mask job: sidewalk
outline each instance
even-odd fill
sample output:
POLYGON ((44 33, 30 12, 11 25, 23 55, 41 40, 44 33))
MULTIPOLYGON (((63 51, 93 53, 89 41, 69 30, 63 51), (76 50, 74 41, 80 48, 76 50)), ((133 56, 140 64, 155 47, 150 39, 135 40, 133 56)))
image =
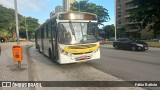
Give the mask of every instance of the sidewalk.
MULTIPOLYGON (((1 48, 0 63, 0 81, 26 81, 30 80, 28 78, 28 67, 27 56, 26 49, 28 46, 27 47, 25 42, 21 42, 21 44, 23 48, 23 59, 21 63, 21 69, 18 68, 18 63, 17 63, 13 61, 12 46, 17 44, 15 43, 17 42, 12 42, 8 43, 2 43, 0 44, 1 48)), ((17 88, 0 88, 0 90, 20 90, 17 88)), ((22 88, 20 89, 29 90, 26 88, 22 88)))

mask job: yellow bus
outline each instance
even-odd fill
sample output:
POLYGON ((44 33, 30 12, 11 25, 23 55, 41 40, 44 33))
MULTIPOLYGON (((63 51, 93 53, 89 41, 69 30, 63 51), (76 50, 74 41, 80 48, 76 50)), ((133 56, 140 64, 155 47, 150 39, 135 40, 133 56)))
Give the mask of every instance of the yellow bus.
POLYGON ((55 62, 58 62, 59 64, 63 64, 81 62, 91 60, 99 59, 100 57, 100 49, 98 39, 98 22, 97 15, 91 13, 83 12, 60 12, 62 13, 58 13, 48 20, 36 30, 35 39, 36 47, 38 50, 40 52, 44 54, 49 57, 49 58, 55 62))

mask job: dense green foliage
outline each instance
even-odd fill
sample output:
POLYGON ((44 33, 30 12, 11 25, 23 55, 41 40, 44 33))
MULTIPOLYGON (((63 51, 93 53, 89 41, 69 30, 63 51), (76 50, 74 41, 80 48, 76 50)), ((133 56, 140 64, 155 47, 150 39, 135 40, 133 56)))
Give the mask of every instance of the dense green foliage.
MULTIPOLYGON (((104 31, 101 33, 100 32, 100 36, 104 38, 108 38, 115 37, 115 27, 113 23, 112 25, 108 25, 104 26, 102 30, 104 31)), ((116 30, 116 34, 117 38, 124 37, 126 36, 125 31, 126 33, 126 29, 123 27, 121 28, 120 28, 116 30)))
MULTIPOLYGON (((114 24, 110 25, 107 25, 103 27, 103 28, 99 30, 99 35, 100 37, 109 39, 110 38, 115 37, 115 28, 114 24)), ((117 32, 117 35, 119 35, 119 32, 117 32)))
POLYGON ((0 37, 7 38, 7 40, 10 36, 11 38, 11 33, 15 22, 14 19, 14 10, 10 9, 8 9, 0 5, 0 37))
MULTIPOLYGON (((29 38, 34 38, 35 34, 35 31, 38 26, 39 26, 38 19, 37 19, 30 17, 26 17, 26 24, 28 32, 29 38)), ((23 28, 20 28, 20 33, 21 37, 25 38, 26 37, 26 33, 25 29, 26 31, 25 24, 25 18, 23 18, 23 21, 22 19, 20 26, 23 28)))
POLYGON ((122 28, 118 28, 117 31, 117 37, 128 37, 126 35, 126 31, 125 27, 120 27, 122 28))
MULTIPOLYGON (((15 23, 15 11, 13 9, 9 9, 0 5, 0 37, 6 38, 5 39, 6 41, 10 39, 8 38, 12 38, 15 39, 16 33, 15 26, 16 28, 15 23)), ((29 17, 26 17, 26 22, 28 29, 30 39, 31 38, 35 37, 34 36, 34 32, 36 28, 37 27, 39 26, 38 19, 33 18, 29 17)), ((25 24, 25 17, 19 14, 18 15, 19 27, 20 37, 25 38, 26 38, 26 36, 25 29, 26 31, 25 24)))
POLYGON ((77 1, 72 4, 71 6, 71 10, 74 11, 79 11, 88 12, 92 13, 97 14, 98 18, 98 22, 100 22, 97 24, 102 25, 104 25, 101 23, 106 22, 110 19, 108 14, 108 10, 99 5, 93 4, 95 3, 90 3, 89 0, 83 0, 79 2, 77 2, 77 1))
POLYGON ((104 32, 105 30, 106 36, 105 34, 106 38, 114 37, 115 35, 115 27, 112 23, 112 25, 107 25, 103 27, 104 32))
POLYGON ((149 27, 148 30, 152 30, 150 29, 154 30, 154 33, 160 33, 160 9, 159 4, 160 6, 160 0, 133 0, 134 4, 138 6, 138 8, 134 9, 131 13, 131 18, 135 21, 141 22, 141 26, 140 24, 141 29, 146 29, 144 28, 149 27))

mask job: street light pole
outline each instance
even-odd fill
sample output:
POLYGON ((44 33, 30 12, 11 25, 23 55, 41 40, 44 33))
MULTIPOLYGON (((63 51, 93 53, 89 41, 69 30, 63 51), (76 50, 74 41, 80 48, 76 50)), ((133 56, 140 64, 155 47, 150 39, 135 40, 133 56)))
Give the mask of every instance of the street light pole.
POLYGON ((80 11, 80 2, 79 4, 79 13, 80 11))
POLYGON ((26 34, 27 44, 28 46, 28 31, 26 21, 26 16, 25 18, 25 22, 26 34))
POLYGON ((19 39, 19 29, 18 25, 19 27, 18 22, 18 15, 17 4, 17 0, 14 0, 15 10, 15 16, 16 24, 16 28, 17 40, 17 45, 19 45, 20 44, 19 39))
POLYGON ((115 7, 114 5, 115 9, 115 42, 117 38, 116 36, 118 35, 116 34, 117 32, 117 0, 114 1, 115 7))
MULTIPOLYGON (((17 45, 20 45, 19 38, 19 29, 18 25, 19 27, 18 22, 18 15, 17 4, 17 0, 14 0, 15 9, 15 13, 16 23, 16 27, 17 39, 17 45)), ((18 61, 18 66, 19 70, 21 67, 21 63, 22 62, 18 61)))
POLYGON ((80 11, 80 4, 81 0, 79 2, 79 13, 80 11))

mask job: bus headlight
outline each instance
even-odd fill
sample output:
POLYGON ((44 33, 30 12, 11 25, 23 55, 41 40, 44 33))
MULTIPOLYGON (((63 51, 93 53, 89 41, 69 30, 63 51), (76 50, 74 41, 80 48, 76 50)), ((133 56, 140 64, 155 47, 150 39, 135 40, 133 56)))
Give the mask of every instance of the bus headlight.
POLYGON ((67 55, 71 57, 73 55, 71 53, 67 53, 69 54, 67 55))
POLYGON ((99 49, 99 48, 94 51, 92 52, 95 53, 99 50, 99 49))
POLYGON ((71 57, 72 55, 73 54, 69 53, 62 49, 60 49, 60 52, 63 54, 71 57))
POLYGON ((62 53, 66 52, 64 50, 60 48, 61 49, 59 49, 61 53, 62 53))
POLYGON ((65 52, 62 54, 67 55, 68 55, 68 52, 65 52))

